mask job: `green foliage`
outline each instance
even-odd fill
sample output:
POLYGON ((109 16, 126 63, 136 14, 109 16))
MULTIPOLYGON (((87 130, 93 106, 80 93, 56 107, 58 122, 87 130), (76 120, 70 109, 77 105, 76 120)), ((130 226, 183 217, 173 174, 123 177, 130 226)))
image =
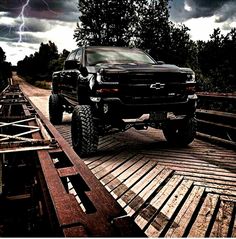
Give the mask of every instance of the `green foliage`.
POLYGON ((236 67, 235 69, 236 63, 236 29, 232 29, 225 37, 221 32, 220 29, 214 29, 214 33, 210 36, 210 40, 206 42, 198 42, 198 47, 199 53, 198 51, 199 66, 206 80, 204 81, 205 85, 209 85, 211 91, 224 92, 231 92, 236 91, 236 67))
POLYGON ((1 47, 0 48, 0 63, 4 62, 6 59, 6 57, 5 53, 1 47))
POLYGON ((150 0, 140 13, 140 21, 138 31, 138 36, 139 40, 138 47, 145 49, 155 58, 160 58, 158 59, 166 61, 166 51, 170 45, 170 32, 171 28, 169 20, 168 0, 159 0, 161 1, 154 0, 150 0))
POLYGON ((74 36, 79 46, 86 45, 109 45, 124 46, 128 46, 131 38, 133 34, 133 27, 137 19, 137 16, 135 10, 143 1, 127 0, 93 0, 89 1, 85 0, 80 0, 78 6, 81 15, 79 24, 78 22, 75 31, 74 36))
POLYGON ((18 62, 17 67, 18 74, 23 75, 21 76, 26 76, 26 79, 29 79, 30 82, 33 83, 38 80, 43 80, 45 79, 50 80, 53 72, 62 69, 63 65, 65 59, 69 53, 67 50, 63 50, 62 54, 58 54, 58 50, 56 45, 52 42, 50 40, 47 44, 41 43, 39 49, 39 51, 34 53, 29 56, 26 56, 23 60, 18 62))
POLYGON ((4 51, 0 46, 0 93, 8 84, 8 79, 12 77, 11 68, 11 63, 4 61, 6 60, 6 56, 4 51))

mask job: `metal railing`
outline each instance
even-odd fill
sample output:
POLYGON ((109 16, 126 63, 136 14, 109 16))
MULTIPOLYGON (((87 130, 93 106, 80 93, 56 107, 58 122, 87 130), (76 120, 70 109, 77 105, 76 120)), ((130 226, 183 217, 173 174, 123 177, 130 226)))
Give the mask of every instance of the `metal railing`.
POLYGON ((12 85, 0 95, 0 216, 0 226, 4 229, 0 231, 0 236, 21 237, 63 236, 70 237, 79 237, 83 236, 88 237, 94 236, 111 237, 144 237, 145 235, 141 230, 127 214, 93 174, 65 140, 45 117, 20 90, 18 86, 12 85))
POLYGON ((236 147, 236 94, 230 93, 217 93, 199 92, 198 95, 199 100, 198 105, 197 113, 196 114, 198 122, 198 136, 202 138, 208 139, 215 142, 223 143, 225 145, 236 147))

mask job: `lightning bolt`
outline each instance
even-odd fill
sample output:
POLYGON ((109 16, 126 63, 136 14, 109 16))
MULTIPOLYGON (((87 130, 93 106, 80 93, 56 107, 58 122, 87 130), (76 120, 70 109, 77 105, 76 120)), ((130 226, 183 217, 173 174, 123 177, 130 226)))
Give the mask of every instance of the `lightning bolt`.
POLYGON ((18 43, 21 43, 22 41, 22 33, 24 32, 25 24, 25 18, 24 13, 25 15, 25 9, 29 4, 30 0, 27 0, 25 4, 23 5, 20 13, 18 17, 21 18, 22 22, 20 26, 19 27, 19 38, 18 43))
MULTIPOLYGON (((25 4, 21 7, 21 11, 18 17, 19 18, 20 18, 22 22, 19 27, 19 36, 18 43, 21 43, 22 41, 22 35, 24 31, 25 27, 25 10, 29 4, 31 0, 27 0, 25 4)), ((49 6, 49 5, 46 0, 41 0, 46 6, 48 10, 49 11, 57 15, 57 13, 51 10, 49 6)))

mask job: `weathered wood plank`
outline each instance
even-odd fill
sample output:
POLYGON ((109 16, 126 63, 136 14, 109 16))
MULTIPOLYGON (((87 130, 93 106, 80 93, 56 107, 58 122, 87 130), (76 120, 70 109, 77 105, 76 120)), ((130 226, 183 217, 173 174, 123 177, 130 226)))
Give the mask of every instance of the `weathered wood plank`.
POLYGON ((126 152, 121 152, 121 153, 110 159, 104 163, 99 165, 99 166, 93 169, 92 171, 99 180, 101 178, 113 171, 121 165, 126 161, 133 157, 134 155, 134 153, 129 155, 128 156, 126 152))
POLYGON ((142 209, 135 219, 135 221, 139 226, 142 229, 144 229, 149 222, 156 213, 159 212, 164 205, 167 201, 169 197, 178 186, 181 182, 183 179, 183 177, 176 175, 174 175, 167 183, 148 204, 145 208, 142 209))
POLYGON ((188 180, 183 180, 179 187, 176 190, 171 196, 169 200, 166 202, 164 206, 148 227, 146 231, 144 232, 150 237, 162 237, 164 233, 163 233, 169 222, 171 221, 174 214, 177 210, 177 209, 184 198, 189 192, 193 183, 192 181, 188 180))
MULTIPOLYGON (((234 216, 233 228, 232 229, 232 233, 231 237, 234 238, 236 238, 236 217, 234 216)), ((234 210, 234 215, 236 214, 236 209, 235 207, 234 210)), ((234 206, 236 207, 236 205, 234 206)))
POLYGON ((143 189, 139 194, 139 196, 134 198, 131 202, 126 205, 125 209, 127 213, 131 216, 133 215, 135 218, 139 213, 139 211, 143 206, 149 199, 152 195, 156 195, 157 192, 165 181, 166 183, 173 173, 173 171, 168 169, 164 169, 159 173, 161 174, 157 174, 155 178, 143 189))
POLYGON ((190 176, 202 178, 207 178, 217 180, 220 182, 227 182, 227 181, 233 185, 234 185, 236 181, 236 177, 233 175, 229 176, 215 175, 208 175, 207 173, 203 173, 199 170, 193 171, 195 170, 181 170, 181 168, 177 167, 172 167, 172 169, 179 172, 177 173, 180 175, 186 176, 190 176))
POLYGON ((135 173, 137 171, 144 165, 149 161, 147 160, 143 159, 145 160, 140 160, 138 161, 129 168, 130 169, 125 171, 116 178, 111 181, 105 186, 108 191, 110 192, 120 185, 124 181, 129 177, 135 173))
POLYGON ((127 170, 129 170, 129 169, 132 165, 136 163, 144 157, 141 155, 137 155, 131 158, 119 167, 117 168, 109 174, 107 174, 100 178, 101 181, 103 185, 105 185, 112 181, 112 180, 116 178, 121 174, 127 170))
POLYGON ((210 223, 212 219, 213 214, 216 209, 217 204, 219 200, 219 195, 215 194, 210 194, 209 192, 206 197, 199 212, 195 221, 193 224, 189 233, 187 236, 190 237, 205 237, 207 236, 206 233, 208 229, 210 223))
POLYGON ((190 194, 186 200, 184 204, 171 225, 165 236, 166 237, 172 237, 176 238, 183 237, 186 229, 189 224, 192 217, 196 209, 199 204, 204 192, 204 188, 202 187, 194 186, 190 194))
POLYGON ((157 165, 153 162, 151 162, 149 161, 141 167, 133 174, 129 177, 121 184, 115 188, 115 189, 111 191, 111 193, 113 196, 113 197, 117 199, 121 197, 125 192, 129 190, 130 186, 131 187, 141 178, 149 171, 157 165))
POLYGON ((221 238, 225 237, 229 237, 228 235, 230 222, 233 215, 234 204, 232 202, 222 201, 221 201, 219 210, 217 214, 217 216, 212 229, 211 232, 210 237, 221 237, 221 238))
POLYGON ((152 157, 148 156, 147 157, 153 160, 158 160, 158 162, 162 162, 167 163, 178 165, 184 165, 196 167, 208 168, 212 170, 222 171, 226 171, 228 170, 233 171, 234 169, 236 173, 236 162, 233 160, 232 159, 227 162, 227 160, 222 160, 222 159, 218 161, 214 158, 214 160, 207 160, 203 158, 201 159, 194 159, 196 158, 191 159, 191 156, 187 157, 183 157, 180 155, 176 155, 174 158, 175 159, 173 162, 173 159, 170 155, 163 155, 163 153, 161 153, 157 156, 158 155, 152 155, 152 157))
MULTIPOLYGON (((173 168, 174 170, 183 171, 192 171, 204 174, 205 173, 211 175, 217 175, 222 176, 235 177, 236 175, 236 173, 232 172, 233 169, 229 171, 230 170, 226 170, 219 168, 215 168, 207 167, 199 165, 183 164, 179 164, 175 162, 169 162, 163 161, 158 159, 159 164, 164 166, 165 167, 173 168)), ((156 161, 157 161, 157 160, 153 159, 151 160, 156 161)))
POLYGON ((89 164, 88 165, 89 169, 92 170, 97 168, 95 167, 97 167, 110 159, 114 158, 115 157, 120 154, 120 150, 119 152, 115 152, 112 154, 107 155, 103 155, 103 157, 98 159, 99 160, 96 160, 92 162, 89 164))
POLYGON ((162 167, 156 166, 153 168, 142 178, 133 186, 131 187, 129 191, 128 191, 124 194, 121 197, 118 201, 120 205, 124 207, 128 204, 136 197, 140 197, 139 194, 141 192, 154 180, 157 175, 159 175, 164 168, 162 167))
MULTIPOLYGON (((184 178, 187 179, 192 180, 196 182, 207 183, 209 183, 213 185, 224 186, 231 187, 235 187, 235 182, 223 180, 222 181, 219 177, 218 179, 209 177, 203 177, 206 175, 199 175, 187 174, 189 175, 185 175, 184 178)), ((184 173, 180 173, 182 176, 183 174, 184 173)), ((180 174, 179 173, 178 171, 177 174, 180 174)))

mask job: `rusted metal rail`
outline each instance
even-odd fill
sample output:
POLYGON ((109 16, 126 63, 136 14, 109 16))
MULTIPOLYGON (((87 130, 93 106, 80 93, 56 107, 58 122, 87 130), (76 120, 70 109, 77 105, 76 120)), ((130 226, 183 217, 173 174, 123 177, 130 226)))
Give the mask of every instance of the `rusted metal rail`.
POLYGON ((236 148, 236 106, 235 108, 236 102, 236 94, 228 93, 205 93, 201 92, 203 93, 198 93, 199 101, 197 113, 198 127, 198 137, 212 141, 216 143, 224 144, 224 145, 236 148))
POLYGON ((0 192, 0 236, 78 236, 98 236, 109 237, 114 236, 118 237, 123 236, 128 236, 137 237, 145 235, 107 191, 88 168, 82 160, 78 157, 65 140, 51 124, 20 90, 17 85, 10 85, 0 96, 0 192))

